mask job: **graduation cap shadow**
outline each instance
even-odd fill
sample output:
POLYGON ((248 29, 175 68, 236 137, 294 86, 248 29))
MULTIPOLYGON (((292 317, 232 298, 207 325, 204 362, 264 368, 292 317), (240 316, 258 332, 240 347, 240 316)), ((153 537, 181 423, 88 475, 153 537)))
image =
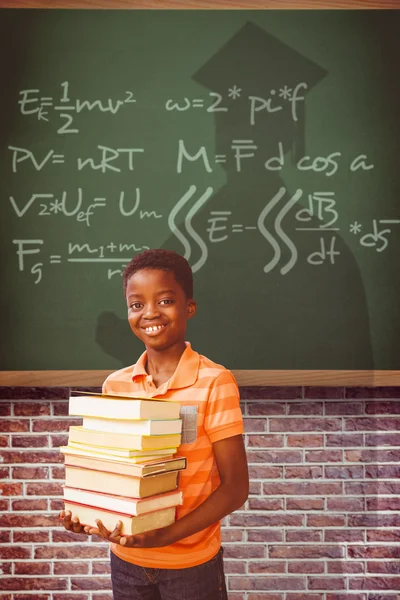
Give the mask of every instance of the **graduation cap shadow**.
MULTIPOLYGON (((232 159, 220 164, 227 174, 226 185, 216 192, 193 218, 192 226, 208 245, 208 260, 195 275, 195 294, 199 304, 198 316, 189 323, 189 336, 197 350, 234 369, 253 369, 302 368, 373 369, 373 364, 366 301, 358 266, 339 234, 337 247, 346 266, 345 275, 340 265, 315 268, 308 266, 295 268, 284 277, 278 269, 265 274, 262 269, 271 258, 272 248, 261 235, 251 234, 230 235, 226 241, 219 243, 207 243, 210 211, 232 211, 233 222, 254 225, 267 202, 283 187, 287 187, 280 171, 265 171, 264 164, 266 159, 278 153, 278 142, 282 145, 290 160, 297 161, 306 151, 306 103, 311 93, 327 75, 326 70, 257 25, 248 22, 195 72, 193 79, 207 89, 222 95, 228 111, 215 111, 215 154, 230 155, 232 140, 251 140, 258 147, 254 157, 243 163, 243 169, 239 174, 232 159), (249 95, 270 100, 272 106, 283 105, 282 110, 271 112, 264 110, 257 113, 255 126, 249 124, 249 95), (301 82, 305 82, 304 101, 296 104, 297 120, 293 119, 289 103, 280 96, 286 88, 292 89, 301 82), (227 93, 235 86, 242 91, 241 96, 227 100, 227 93)), ((296 231, 296 223, 293 211, 285 216, 284 227, 303 259, 317 249, 315 237, 296 231)), ((97 342, 115 357, 107 319, 100 317, 101 327, 97 334, 97 342)), ((182 244, 173 234, 162 246, 184 254, 182 244)), ((121 358, 125 346, 118 335, 113 346, 121 358)), ((193 246, 190 263, 197 263, 200 249, 193 246)), ((314 217, 308 227, 318 227, 322 223, 314 217)), ((282 248, 282 261, 288 260, 288 248, 282 248)), ((277 205, 270 217, 274 219, 281 207, 277 205)), ((198 193, 204 192, 208 183, 204 180, 204 191, 198 183, 198 193)), ((183 222, 186 213, 177 217, 183 222)), ((127 335, 125 322, 123 340, 127 335)))

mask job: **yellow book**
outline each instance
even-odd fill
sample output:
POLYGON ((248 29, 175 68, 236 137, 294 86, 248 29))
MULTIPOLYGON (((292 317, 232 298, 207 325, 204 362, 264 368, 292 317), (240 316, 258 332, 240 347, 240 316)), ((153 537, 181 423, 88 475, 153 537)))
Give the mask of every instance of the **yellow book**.
POLYGON ((93 470, 99 472, 103 471, 140 478, 147 478, 156 474, 182 470, 186 468, 186 458, 182 456, 164 456, 157 458, 151 456, 143 457, 143 462, 138 463, 129 458, 118 457, 109 455, 105 457, 94 454, 84 455, 72 447, 61 447, 61 451, 64 455, 64 459, 65 465, 93 470))
POLYGON ((181 443, 181 434, 155 435, 144 436, 146 435, 123 434, 108 432, 103 432, 94 430, 86 429, 80 426, 71 426, 69 429, 69 442, 71 442, 106 448, 133 450, 153 450, 171 448, 175 448, 181 443))
POLYGON ((179 418, 180 404, 172 401, 163 401, 149 398, 143 399, 121 396, 116 396, 101 394, 91 395, 71 396, 69 400, 69 414, 74 415, 88 417, 97 417, 113 419, 140 420, 163 419, 175 419, 179 418))
POLYGON ((115 460, 122 459, 131 463, 139 463, 148 462, 149 460, 162 459, 169 457, 176 453, 176 448, 163 450, 141 452, 125 450, 111 449, 96 448, 93 446, 86 446, 78 444, 69 444, 68 446, 60 447, 60 451, 66 455, 71 454, 86 457, 93 457, 99 459, 113 459, 115 460))

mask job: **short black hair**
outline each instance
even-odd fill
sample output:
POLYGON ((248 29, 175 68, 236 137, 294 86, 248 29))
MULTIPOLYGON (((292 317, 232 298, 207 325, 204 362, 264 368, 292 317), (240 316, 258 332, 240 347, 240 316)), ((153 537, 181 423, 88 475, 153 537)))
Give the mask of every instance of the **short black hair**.
POLYGON ((124 295, 126 294, 127 284, 131 276, 140 270, 147 269, 157 269, 172 272, 177 282, 182 288, 187 299, 193 299, 193 276, 191 268, 186 259, 174 251, 163 249, 149 249, 137 254, 126 266, 122 274, 123 282, 124 295))

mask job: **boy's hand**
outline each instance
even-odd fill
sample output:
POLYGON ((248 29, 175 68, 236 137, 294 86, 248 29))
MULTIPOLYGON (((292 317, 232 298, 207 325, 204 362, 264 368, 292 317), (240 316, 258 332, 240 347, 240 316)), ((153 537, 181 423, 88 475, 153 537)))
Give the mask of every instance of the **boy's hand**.
POLYGON ((71 512, 62 510, 59 514, 59 518, 63 521, 64 528, 69 531, 76 533, 88 533, 83 525, 82 525, 77 517, 73 517, 71 512))
POLYGON ((101 520, 96 520, 97 528, 86 526, 84 527, 86 533, 99 535, 109 542, 120 544, 121 546, 128 547, 135 547, 150 548, 161 547, 171 544, 170 540, 168 539, 167 528, 160 529, 146 532, 132 536, 121 534, 122 523, 119 520, 115 528, 112 532, 106 529, 101 520))

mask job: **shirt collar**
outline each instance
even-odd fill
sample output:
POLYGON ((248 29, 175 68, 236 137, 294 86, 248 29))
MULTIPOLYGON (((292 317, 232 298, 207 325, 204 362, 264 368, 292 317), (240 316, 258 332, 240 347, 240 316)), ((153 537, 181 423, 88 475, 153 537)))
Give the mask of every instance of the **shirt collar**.
MULTIPOLYGON (((198 353, 192 349, 190 342, 185 342, 186 348, 181 357, 174 373, 168 382, 168 389, 175 389, 188 387, 194 384, 198 376, 200 358, 198 353)), ((145 351, 139 358, 133 368, 132 375, 133 382, 136 378, 149 376, 145 368, 147 360, 147 352, 145 351)))

